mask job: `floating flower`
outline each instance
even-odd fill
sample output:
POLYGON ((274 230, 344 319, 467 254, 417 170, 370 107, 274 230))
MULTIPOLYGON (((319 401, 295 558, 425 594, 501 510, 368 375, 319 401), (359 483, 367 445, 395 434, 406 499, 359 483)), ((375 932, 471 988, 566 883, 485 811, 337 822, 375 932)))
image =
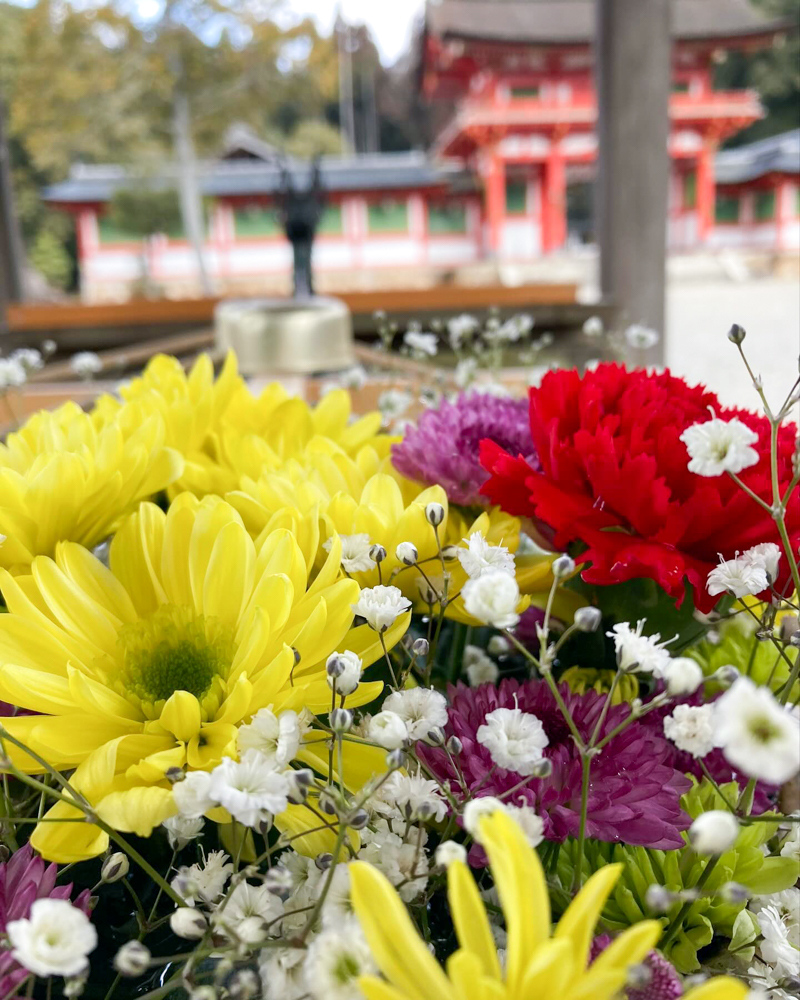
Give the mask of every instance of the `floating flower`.
MULTIPOLYGON (((758 462, 743 470, 741 479, 750 490, 771 503, 768 419, 747 412, 724 410, 715 396, 666 373, 656 374, 605 364, 581 376, 575 371, 552 371, 530 392, 531 446, 541 462, 541 472, 509 449, 488 441, 482 445, 481 462, 492 475, 481 492, 512 514, 534 516, 555 531, 555 543, 562 548, 575 541, 585 544, 583 578, 589 583, 605 585, 643 577, 651 578, 680 603, 688 580, 697 609, 709 612, 718 599, 706 592, 706 581, 721 552, 724 559, 759 543, 779 541, 773 518, 727 475, 706 478, 689 471, 687 448, 680 435, 689 427, 707 419, 709 405, 725 420, 735 418, 756 435, 758 462)), ((785 423, 777 438, 777 477, 782 494, 791 482, 795 428, 785 423)), ((794 490, 785 515, 795 550, 800 540, 800 491, 794 490)))
MULTIPOLYGON (((628 970, 651 951, 661 931, 656 921, 643 921, 621 935, 589 965, 593 929, 603 905, 620 876, 622 866, 610 865, 595 873, 562 916, 551 939, 550 904, 544 871, 535 851, 528 844, 522 831, 508 815, 498 812, 481 820, 481 839, 489 858, 508 933, 505 967, 501 968, 487 912, 467 865, 453 859, 447 869, 448 895, 459 947, 448 961, 446 973, 438 964, 421 937, 392 885, 372 866, 358 861, 350 866, 353 906, 375 961, 387 981, 367 974, 358 981, 366 1000, 459 1000, 464 997, 495 996, 515 1000, 536 996, 573 1000, 590 996, 597 1000, 611 1000, 625 986, 628 970)), ((687 1000, 744 1000, 747 987, 732 980, 717 979, 687 993, 687 1000)))
POLYGON ((137 503, 166 488, 180 476, 184 462, 177 451, 167 446, 166 431, 162 419, 156 413, 140 421, 131 409, 120 408, 114 421, 107 423, 83 412, 78 405, 70 401, 53 411, 39 411, 0 445, 0 533, 7 536, 0 548, 0 566, 17 573, 27 572, 36 555, 52 556, 59 541, 74 541, 91 549, 109 535, 123 515, 132 510, 137 503))
POLYGON ((402 441, 392 446, 392 463, 403 475, 426 484, 442 486, 451 502, 467 506, 487 503, 486 498, 479 493, 488 476, 479 461, 479 444, 487 438, 515 456, 521 454, 537 468, 530 434, 527 403, 523 400, 499 399, 486 394, 463 394, 453 403, 444 401, 436 408, 425 411, 420 417, 416 427, 407 430, 402 441))
MULTIPOLYGON (((543 680, 520 683, 507 678, 497 687, 468 688, 460 684, 450 690, 449 722, 446 731, 461 740, 464 749, 458 760, 466 785, 480 796, 502 796, 524 780, 523 773, 495 767, 490 749, 479 741, 478 733, 490 714, 503 707, 536 716, 548 741, 541 754, 553 764, 549 778, 531 778, 503 801, 531 806, 544 821, 546 839, 554 841, 577 835, 580 821, 581 758, 550 688, 543 680)), ((691 785, 668 761, 672 751, 664 736, 647 730, 640 722, 634 722, 608 743, 592 763, 586 831, 589 838, 671 848, 683 845, 681 833, 690 821, 680 807, 680 797, 691 785)), ((592 691, 576 696, 564 683, 559 687, 581 735, 588 742, 607 699, 592 691)), ((418 745, 418 751, 438 778, 449 781, 452 795, 461 797, 458 776, 444 750, 418 745)), ((630 712, 627 704, 610 707, 599 733, 600 737, 614 729, 630 712)))
MULTIPOLYGON (((290 532, 280 529, 267 534, 257 548, 233 508, 218 498, 182 494, 166 512, 146 503, 120 527, 110 548, 110 570, 81 546, 66 542, 56 547, 55 559, 37 557, 27 578, 3 573, 0 583, 10 614, 0 615, 0 698, 40 714, 3 720, 8 732, 61 770, 77 768, 71 782, 108 825, 143 836, 179 809, 165 773, 171 768, 210 771, 226 757, 236 757, 237 727, 263 708, 328 711, 331 704, 325 662, 334 649, 347 647, 369 665, 382 654, 380 640, 369 627, 351 629, 358 584, 339 577, 340 550, 338 540, 310 583, 301 551, 290 532)), ((46 857, 68 861, 90 857, 107 849, 108 836, 96 825, 52 822, 84 815, 67 803, 57 803, 31 835, 31 844, 46 857)), ((327 758, 315 744, 305 743, 297 755, 307 763, 327 769, 327 758)), ((6 750, 20 770, 38 772, 41 765, 7 742, 6 750)), ((380 683, 363 683, 354 697, 358 705, 373 699, 381 689, 380 683)), ((406 630, 409 616, 402 616, 383 638, 390 648, 406 630)))
MULTIPOLYGON (((29 918, 34 901, 48 899, 69 902, 73 887, 72 882, 56 886, 57 864, 46 865, 40 856, 35 855, 30 845, 26 844, 12 854, 7 861, 0 863, 0 932, 6 933, 9 923, 29 918)), ((29 971, 21 966, 9 950, 0 949, 0 993, 3 997, 12 996, 21 982, 26 978, 29 971)), ((84 890, 73 900, 73 906, 88 917, 91 907, 90 890, 84 890)))

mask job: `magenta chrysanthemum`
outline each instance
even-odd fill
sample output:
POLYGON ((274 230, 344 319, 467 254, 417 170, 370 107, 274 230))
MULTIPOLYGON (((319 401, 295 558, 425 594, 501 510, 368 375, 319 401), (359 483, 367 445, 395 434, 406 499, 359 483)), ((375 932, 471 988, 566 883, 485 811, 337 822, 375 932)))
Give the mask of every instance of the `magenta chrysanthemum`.
MULTIPOLYGON (((13 921, 29 917, 32 904, 35 900, 44 898, 69 900, 73 888, 72 883, 56 886, 58 867, 55 863, 48 865, 27 844, 12 854, 8 861, 0 864, 0 933, 5 934, 8 924, 13 921)), ((0 948, 0 997, 11 997, 21 982, 28 976, 28 972, 13 958, 10 950, 0 948)), ((88 916, 90 912, 90 890, 83 890, 72 903, 88 916)))
MULTIPOLYGON (((676 1000, 684 994, 682 982, 673 965, 659 952, 651 951, 643 963, 650 975, 650 979, 647 985, 637 988, 628 988, 625 994, 628 1000, 676 1000)), ((592 963, 611 944, 612 938, 607 935, 600 935, 593 940, 590 957, 592 963)))
POLYGON ((535 468, 539 468, 532 450, 527 401, 495 397, 487 394, 474 393, 461 395, 455 403, 444 401, 437 408, 428 410, 420 417, 417 427, 406 432, 403 441, 392 448, 392 461, 397 471, 410 478, 431 485, 438 484, 444 488, 450 501, 464 506, 486 505, 489 501, 478 492, 489 476, 479 462, 479 445, 482 440, 492 440, 509 453, 522 456, 535 468))
MULTIPOLYGON (((581 758, 553 695, 545 681, 518 682, 507 678, 498 687, 488 684, 472 689, 461 684, 450 688, 448 735, 458 736, 464 747, 458 761, 467 786, 479 796, 496 795, 511 804, 531 806, 543 819, 545 838, 558 841, 579 833, 582 773, 581 758), (517 708, 538 717, 549 740, 543 755, 552 762, 552 774, 546 779, 524 778, 520 774, 494 766, 489 750, 476 739, 487 714, 498 708, 517 708), (509 795, 505 794, 522 782, 526 783, 509 795)), ((691 818, 680 808, 680 798, 691 786, 689 780, 671 765, 672 750, 664 736, 635 721, 609 742, 592 762, 586 833, 596 839, 662 849, 681 848, 684 843, 680 833, 688 827, 691 818)), ((607 698, 592 691, 575 695, 565 683, 559 688, 581 735, 588 742, 607 698)), ((458 778, 444 750, 418 745, 419 754, 438 777, 449 782, 453 796, 464 797, 458 778)), ((627 704, 610 707, 600 731, 603 736, 613 730, 629 712, 627 704)))

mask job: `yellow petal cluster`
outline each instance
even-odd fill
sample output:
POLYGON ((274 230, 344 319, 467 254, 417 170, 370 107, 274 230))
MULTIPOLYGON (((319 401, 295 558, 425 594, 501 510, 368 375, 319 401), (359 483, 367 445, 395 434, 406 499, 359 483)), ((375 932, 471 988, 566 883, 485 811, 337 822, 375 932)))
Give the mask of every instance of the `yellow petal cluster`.
MULTIPOLYGON (((229 353, 216 380, 210 356, 202 354, 187 374, 177 358, 159 354, 150 361, 141 376, 119 389, 123 400, 143 415, 157 412, 165 423, 168 443, 183 454, 187 465, 183 474, 170 490, 171 496, 187 489, 199 496, 224 493, 237 488, 242 475, 259 476, 263 471, 277 468, 288 459, 303 453, 310 441, 319 437, 335 442, 347 455, 374 439, 380 429, 381 415, 373 412, 351 423, 351 400, 346 390, 331 391, 315 409, 288 394, 280 383, 270 383, 258 397, 253 396, 242 378, 238 375, 235 354, 229 353)), ((119 402, 107 396, 98 401, 97 410, 109 421, 119 409, 119 402)))
MULTIPOLYGON (((619 876, 621 865, 608 865, 593 875, 570 905, 555 928, 551 929, 550 901, 545 876, 538 857, 515 822, 502 812, 482 818, 480 832, 503 910, 507 934, 505 971, 501 968, 489 920, 479 889, 466 865, 457 861, 448 867, 448 900, 459 946, 442 969, 418 933, 400 897, 384 875, 364 861, 350 865, 353 906, 378 967, 385 978, 362 976, 358 983, 367 1000, 541 1000, 611 1000, 621 993, 630 967, 642 961, 657 942, 662 929, 657 921, 642 921, 621 934, 593 963, 588 964, 595 927, 605 902, 619 876)), ((717 978, 687 992, 686 1000, 744 1000, 748 988, 729 978, 717 978)))
MULTIPOLYGON (((70 784, 87 799, 101 820, 117 830, 145 835, 176 810, 165 773, 171 768, 212 769, 225 755, 235 756, 237 727, 262 707, 326 712, 331 705, 324 664, 332 652, 346 648, 360 656, 366 667, 382 654, 379 637, 366 626, 352 628, 358 584, 341 576, 338 538, 312 579, 295 536, 284 528, 269 532, 255 545, 235 509, 218 497, 197 498, 187 492, 178 496, 166 512, 146 502, 121 525, 111 545, 109 568, 75 542, 57 543, 53 557, 35 557, 26 576, 0 571, 0 587, 10 612, 0 616, 0 698, 37 714, 6 719, 6 730, 57 770, 76 769, 70 784)), ((96 825, 51 822, 82 815, 69 803, 57 803, 32 834, 31 843, 47 859, 70 862, 105 851, 107 837, 96 825)), ((37 760, 7 742, 6 750, 18 769, 33 774, 44 770, 37 760)), ((363 683, 349 701, 354 707, 376 698, 382 684, 363 683)), ((389 647, 401 638, 410 620, 406 614, 383 637, 389 647)), ((374 766, 375 754, 352 769, 357 778, 374 766)), ((311 762, 322 760, 311 745, 306 753, 311 762)), ((358 745, 348 749, 358 758, 358 745)))
POLYGON ((144 418, 118 403, 116 419, 108 423, 98 414, 88 415, 71 401, 53 411, 39 411, 0 445, 0 535, 6 536, 0 547, 0 566, 14 572, 26 572, 36 555, 53 555, 58 541, 73 541, 91 548, 108 536, 122 516, 142 500, 170 486, 183 472, 183 461, 179 452, 169 446, 165 424, 155 412, 144 418))

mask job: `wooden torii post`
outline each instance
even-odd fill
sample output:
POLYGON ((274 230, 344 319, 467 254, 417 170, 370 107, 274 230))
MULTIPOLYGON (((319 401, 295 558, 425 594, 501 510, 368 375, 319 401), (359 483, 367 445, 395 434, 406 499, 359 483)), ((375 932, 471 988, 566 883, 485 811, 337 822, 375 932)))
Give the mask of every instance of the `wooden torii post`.
POLYGON ((14 210, 11 184, 10 153, 5 132, 5 107, 0 96, 0 334, 6 331, 5 316, 7 303, 21 300, 23 295, 22 276, 22 243, 14 210))
POLYGON ((671 51, 671 0, 596 0, 597 22, 595 60, 598 100, 599 169, 596 200, 600 251, 600 281, 602 293, 618 307, 621 325, 640 323, 657 330, 662 338, 647 356, 652 363, 663 362, 665 331, 665 284, 669 166, 668 146, 671 51))

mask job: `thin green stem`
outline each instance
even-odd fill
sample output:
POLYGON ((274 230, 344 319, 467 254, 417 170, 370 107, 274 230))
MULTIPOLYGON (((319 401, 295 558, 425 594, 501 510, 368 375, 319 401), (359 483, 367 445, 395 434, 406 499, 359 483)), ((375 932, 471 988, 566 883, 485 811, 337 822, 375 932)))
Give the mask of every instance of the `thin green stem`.
POLYGON ((580 889, 582 882, 582 866, 581 861, 583 857, 588 809, 588 796, 590 780, 591 756, 588 752, 582 752, 582 773, 581 806, 578 842, 577 850, 578 862, 575 867, 573 881, 573 891, 580 889))
MULTIPOLYGON (((694 904, 695 900, 687 900, 682 905, 675 917, 668 926, 661 939, 659 946, 660 951, 665 952, 667 948, 680 930, 684 919, 694 904)), ((713 872, 719 860, 719 856, 714 856, 707 864, 693 888, 699 890, 704 886, 713 872)))

